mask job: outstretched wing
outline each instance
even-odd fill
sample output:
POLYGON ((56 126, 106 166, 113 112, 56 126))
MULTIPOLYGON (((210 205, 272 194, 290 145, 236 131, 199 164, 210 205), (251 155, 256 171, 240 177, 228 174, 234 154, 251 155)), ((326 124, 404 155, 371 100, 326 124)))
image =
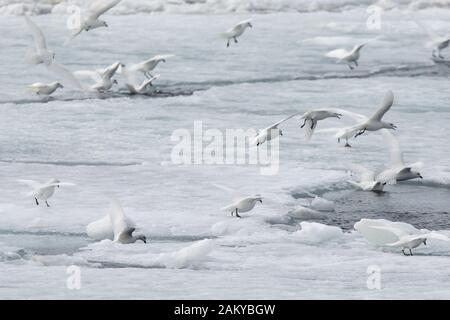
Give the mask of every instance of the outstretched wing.
POLYGON ((32 33, 35 43, 36 49, 38 52, 46 49, 47 47, 45 37, 41 29, 27 16, 25 16, 25 19, 32 33))
POLYGON ((95 0, 91 5, 88 10, 88 19, 92 19, 96 20, 97 19, 103 14, 118 4, 121 0, 106 1, 104 0, 95 0))
POLYGON ((389 149, 391 166, 393 167, 404 166, 404 162, 402 154, 398 140, 393 134, 386 129, 382 129, 381 131, 383 138, 389 149))
POLYGON ((130 228, 127 223, 124 212, 122 208, 117 200, 113 199, 111 201, 109 214, 113 228, 114 236, 114 241, 117 241, 122 233, 126 231, 130 228))
POLYGON ((39 188, 41 185, 42 184, 36 181, 32 180, 18 179, 20 180, 17 180, 18 182, 26 185, 34 189, 39 188))
POLYGON ((294 117, 299 115, 300 113, 301 115, 301 112, 297 112, 293 114, 292 114, 289 116, 279 121, 264 129, 264 130, 268 130, 277 128, 278 126, 279 125, 284 122, 294 117))
POLYGON ((55 75, 56 75, 59 80, 64 84, 68 83, 70 85, 77 89, 82 89, 82 86, 79 81, 75 78, 74 74, 65 67, 59 63, 53 62, 53 63, 47 66, 47 69, 55 75))
POLYGON ((390 109, 393 104, 394 100, 394 95, 392 91, 388 91, 385 96, 381 106, 375 113, 371 118, 371 119, 381 121, 382 118, 386 112, 390 109))
POLYGON ((375 175, 374 171, 370 170, 363 166, 359 164, 351 164, 350 166, 350 170, 355 173, 360 177, 360 181, 363 182, 375 181, 375 175))
POLYGON ((113 77, 115 73, 118 69, 120 65, 120 62, 116 62, 114 63, 103 70, 102 70, 101 74, 102 78, 107 78, 109 79, 113 77))

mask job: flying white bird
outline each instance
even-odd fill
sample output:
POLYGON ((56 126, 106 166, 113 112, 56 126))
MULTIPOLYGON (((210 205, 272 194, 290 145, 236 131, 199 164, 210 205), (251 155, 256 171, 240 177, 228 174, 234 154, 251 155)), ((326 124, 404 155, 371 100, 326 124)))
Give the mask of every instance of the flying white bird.
POLYGON ((232 28, 221 34, 221 36, 227 39, 227 47, 231 46, 230 45, 230 40, 233 39, 235 43, 238 43, 237 38, 241 36, 248 27, 252 28, 251 20, 249 19, 240 22, 232 28))
POLYGON ((158 79, 160 75, 155 75, 155 76, 149 79, 145 79, 139 86, 134 86, 133 84, 127 83, 126 85, 131 94, 144 94, 149 92, 148 86, 153 86, 152 82, 157 79, 158 79))
POLYGON ((367 191, 382 192, 385 184, 375 179, 375 172, 364 167, 364 166, 356 164, 352 164, 350 168, 351 171, 359 176, 359 182, 350 180, 348 182, 360 190, 367 191))
POLYGON ((420 27, 426 32, 430 39, 430 43, 427 43, 427 47, 431 47, 432 49, 432 56, 435 58, 445 59, 444 58, 441 53, 441 51, 445 49, 449 46, 450 42, 450 35, 446 35, 444 36, 439 34, 430 28, 427 27, 420 22, 416 20, 414 20, 419 27, 420 27))
POLYGON ((242 212, 240 213, 251 211, 255 206, 257 202, 261 202, 262 204, 262 200, 263 198, 259 195, 252 195, 254 196, 249 196, 244 198, 238 199, 234 202, 226 207, 222 208, 222 210, 227 211, 231 211, 231 216, 235 215, 235 216, 240 218, 241 217, 238 212, 242 212))
POLYGON ((53 178, 44 184, 31 180, 18 180, 19 182, 27 185, 33 189, 33 190, 25 195, 29 196, 33 196, 35 199, 36 205, 40 205, 38 200, 44 200, 48 208, 50 206, 47 201, 49 198, 53 196, 56 187, 65 186, 74 186, 74 184, 66 182, 61 182, 57 179, 53 178))
POLYGON ((104 69, 98 69, 93 71, 87 70, 74 71, 75 76, 80 77, 87 77, 92 79, 95 83, 89 87, 91 90, 95 90, 100 92, 104 92, 109 90, 113 85, 119 83, 115 79, 113 80, 112 78, 118 69, 121 64, 120 62, 116 62, 104 69))
POLYGON ((382 172, 378 175, 377 180, 381 181, 385 183, 395 183, 398 181, 404 181, 418 178, 423 179, 423 178, 420 172, 413 170, 414 168, 418 168, 424 165, 420 162, 418 162, 408 165, 404 163, 403 157, 398 140, 392 133, 388 131, 383 129, 382 134, 385 142, 388 146, 390 154, 390 158, 391 166, 387 169, 382 172))
POLYGON ((35 45, 35 52, 30 52, 27 56, 27 60, 32 64, 39 64, 50 65, 53 61, 55 57, 55 54, 49 50, 48 51, 46 40, 44 35, 41 29, 27 16, 25 16, 26 23, 31 31, 34 39, 35 45))
POLYGON ((117 200, 111 200, 111 208, 109 213, 113 231, 114 235, 114 242, 118 242, 124 244, 128 244, 133 243, 140 240, 146 243, 146 237, 143 235, 133 235, 134 230, 135 232, 135 227, 130 225, 126 217, 122 208, 117 200))
POLYGON ((165 63, 168 58, 174 57, 174 55, 168 54, 166 55, 157 55, 147 60, 140 62, 141 63, 132 64, 128 66, 122 65, 121 70, 121 71, 125 76, 129 76, 131 72, 131 74, 140 72, 144 74, 147 78, 153 78, 153 74, 152 76, 150 72, 153 71, 160 62, 164 62, 165 63))
POLYGON ((48 97, 49 96, 59 88, 64 88, 63 85, 58 82, 53 82, 48 84, 37 82, 39 83, 33 83, 32 85, 28 86, 28 89, 34 93, 40 96, 48 97))
POLYGON ((362 44, 356 45, 353 49, 349 51, 345 49, 339 49, 333 50, 325 54, 326 57, 337 59, 337 62, 342 62, 347 64, 350 69, 353 69, 358 66, 358 61, 360 57, 360 52, 363 47, 367 44, 367 42, 362 44))
POLYGON ((104 0, 96 0, 91 3, 87 11, 83 13, 80 17, 80 25, 72 36, 71 39, 75 38, 79 34, 84 31, 88 32, 87 31, 101 27, 109 27, 105 21, 99 19, 99 17, 118 4, 122 0, 114 0, 110 1, 104 0))
POLYGON ((377 131, 381 129, 391 129, 396 130, 397 128, 393 123, 389 123, 382 120, 383 116, 387 113, 393 104, 394 100, 394 96, 392 91, 388 91, 385 96, 381 106, 372 116, 362 123, 357 125, 353 127, 353 131, 356 132, 355 138, 363 134, 367 131, 377 131))
POLYGON ((303 114, 300 118, 304 120, 303 125, 302 123, 301 128, 304 128, 305 138, 308 142, 310 140, 313 134, 318 122, 325 119, 334 117, 340 119, 342 116, 342 114, 331 110, 319 109, 314 110, 310 110, 303 114))
POLYGON ((264 129, 260 130, 253 140, 252 143, 257 145, 258 146, 267 141, 269 141, 279 136, 282 136, 283 134, 282 130, 278 128, 279 125, 288 120, 300 114, 301 113, 297 112, 283 119, 264 129))
POLYGON ((390 232, 398 238, 396 242, 386 244, 386 246, 398 247, 402 248, 402 253, 406 256, 405 249, 409 249, 409 255, 412 256, 412 249, 416 248, 422 244, 426 245, 427 239, 434 239, 444 241, 450 241, 448 237, 440 233, 433 231, 429 232, 409 233, 405 232, 405 230, 392 225, 390 226, 372 226, 372 228, 378 229, 390 232))

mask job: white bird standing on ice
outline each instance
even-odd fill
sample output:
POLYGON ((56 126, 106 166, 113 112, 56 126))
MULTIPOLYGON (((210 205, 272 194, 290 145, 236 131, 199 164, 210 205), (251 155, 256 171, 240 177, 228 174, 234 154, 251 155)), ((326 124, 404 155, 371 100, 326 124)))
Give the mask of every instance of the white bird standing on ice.
POLYGON ((381 181, 385 183, 395 183, 398 181, 404 181, 418 178, 423 179, 423 178, 420 172, 414 170, 412 169, 420 167, 424 164, 418 162, 408 165, 404 163, 403 157, 398 140, 392 133, 386 130, 382 130, 382 133, 384 140, 388 146, 390 154, 391 167, 385 170, 378 175, 377 180, 381 181))
POLYGON ((153 75, 149 72, 153 71, 160 62, 164 62, 165 63, 168 58, 174 57, 174 55, 170 54, 166 54, 168 55, 157 55, 147 60, 140 62, 141 63, 132 64, 128 66, 122 65, 121 70, 122 74, 123 72, 125 76, 128 76, 130 72, 131 73, 135 73, 140 72, 144 74, 148 79, 153 78, 153 75))
POLYGON ((393 226, 372 226, 371 228, 379 229, 390 232, 398 238, 396 242, 386 244, 386 246, 398 247, 402 248, 402 253, 406 256, 405 249, 409 249, 409 256, 412 256, 412 249, 416 248, 422 244, 426 245, 427 239, 435 239, 445 241, 450 241, 448 237, 440 233, 434 231, 422 233, 407 233, 404 229, 396 227, 392 225, 393 226))
POLYGON ((239 22, 238 24, 237 24, 232 28, 223 33, 222 34, 223 37, 227 39, 227 47, 231 46, 230 45, 230 40, 233 39, 235 43, 238 43, 237 38, 241 36, 245 31, 248 27, 252 28, 251 20, 250 19, 239 22))
POLYGON ((136 228, 130 225, 128 221, 120 204, 115 200, 111 200, 111 208, 109 214, 112 227, 114 235, 114 242, 118 242, 124 244, 128 244, 133 243, 141 239, 145 244, 147 240, 145 236, 141 234, 136 236, 132 234, 136 228))
POLYGON ((261 202, 262 204, 262 200, 263 198, 259 195, 255 195, 253 196, 249 196, 244 198, 238 199, 236 201, 229 205, 223 208, 222 210, 227 211, 231 211, 231 216, 235 215, 235 216, 240 218, 239 212, 242 212, 240 213, 251 211, 255 206, 257 202, 261 202))
POLYGON ((92 2, 92 3, 84 14, 80 18, 80 26, 72 36, 71 39, 72 39, 78 35, 83 31, 87 31, 101 27, 109 27, 105 21, 99 19, 100 16, 118 4, 122 0, 114 0, 110 1, 104 0, 96 0, 92 2))
POLYGON ((126 85, 131 94, 144 94, 149 92, 148 88, 149 86, 151 87, 153 86, 152 82, 157 79, 158 79, 160 75, 155 75, 154 77, 147 79, 146 79, 138 86, 134 86, 133 84, 127 83, 126 85))
POLYGON ((278 128, 279 125, 288 120, 300 114, 301 113, 297 112, 283 119, 264 129, 260 130, 256 136, 254 138, 252 143, 257 145, 258 146, 267 141, 269 141, 279 136, 282 136, 283 134, 282 130, 278 128))
POLYGON ((38 200, 42 200, 46 202, 47 207, 50 207, 47 200, 53 196, 56 187, 65 186, 74 186, 74 183, 60 182, 57 178, 53 178, 46 183, 41 183, 31 180, 18 180, 18 181, 27 185, 34 189, 26 195, 35 197, 36 205, 40 205, 38 200))
POLYGON ((353 69, 358 66, 358 61, 360 57, 360 52, 363 47, 367 44, 367 42, 365 43, 354 46, 354 48, 350 51, 349 51, 345 49, 339 49, 333 50, 325 54, 326 57, 337 59, 337 62, 343 62, 347 64, 350 69, 353 69))
POLYGON ((57 82, 53 82, 48 84, 38 82, 33 84, 28 87, 30 91, 31 91, 40 96, 48 97, 59 88, 64 88, 64 87, 61 83, 57 82))
POLYGON ((89 87, 91 90, 95 90, 100 92, 104 92, 109 90, 113 85, 113 84, 117 84, 117 81, 112 79, 121 64, 120 62, 116 62, 104 69, 98 69, 93 71, 87 70, 74 71, 75 76, 82 77, 88 77, 95 81, 95 84, 89 87))
POLYGON ((335 112, 331 110, 319 109, 314 110, 310 110, 303 114, 300 118, 304 120, 303 125, 302 123, 301 128, 304 128, 305 134, 305 138, 308 142, 310 140, 313 134, 319 120, 320 121, 329 118, 336 118, 340 119, 343 114, 335 112))
POLYGON ((31 53, 31 51, 27 56, 27 60, 32 64, 40 64, 51 65, 55 57, 55 54, 49 50, 48 51, 46 40, 44 35, 41 29, 27 16, 25 16, 26 23, 31 31, 34 39, 35 45, 35 52, 31 53))
POLYGON ((375 179, 375 172, 366 168, 361 165, 353 164, 350 168, 352 172, 359 176, 359 180, 358 182, 350 180, 348 182, 360 190, 367 191, 382 192, 385 184, 375 179))

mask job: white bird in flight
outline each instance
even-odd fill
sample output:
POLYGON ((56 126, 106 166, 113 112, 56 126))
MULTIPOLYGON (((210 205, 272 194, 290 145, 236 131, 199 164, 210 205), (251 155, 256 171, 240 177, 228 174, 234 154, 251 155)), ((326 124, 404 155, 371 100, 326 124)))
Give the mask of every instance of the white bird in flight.
POLYGON ((386 246, 397 247, 402 248, 402 253, 406 256, 405 249, 409 249, 409 256, 412 256, 412 249, 416 248, 422 244, 426 245, 427 239, 434 239, 444 241, 450 241, 450 240, 447 236, 442 234, 435 231, 428 232, 408 233, 402 228, 395 227, 394 224, 390 226, 372 226, 371 228, 382 230, 390 232, 398 238, 396 242, 386 244, 386 246))
POLYGON ((80 77, 87 77, 92 79, 95 83, 89 87, 91 90, 95 90, 101 92, 105 92, 109 90, 113 85, 119 83, 114 79, 112 79, 121 64, 120 62, 115 62, 109 66, 104 69, 98 69, 93 71, 89 70, 82 70, 74 72, 75 76, 80 77))
POLYGON ((437 58, 444 59, 444 58, 441 53, 441 51, 445 49, 449 46, 450 42, 450 35, 448 35, 448 34, 444 36, 439 34, 430 28, 427 27, 420 22, 414 19, 414 20, 419 27, 420 27, 426 32, 430 39, 430 43, 427 43, 427 47, 431 47, 432 49, 432 57, 437 58))
POLYGON ((155 75, 154 77, 147 79, 146 79, 138 86, 128 83, 126 85, 131 94, 145 94, 149 92, 149 87, 153 86, 152 82, 157 79, 158 79, 160 75, 155 75))
POLYGON ((329 118, 336 118, 340 119, 342 116, 342 114, 331 110, 319 109, 314 110, 310 110, 303 114, 300 118, 304 120, 300 128, 304 128, 305 138, 308 142, 310 140, 313 134, 319 120, 320 121, 329 118))
POLYGON ((382 133, 384 140, 388 146, 390 154, 390 158, 391 166, 387 169, 382 172, 378 175, 377 180, 381 181, 385 183, 395 183, 398 181, 404 181, 418 178, 423 179, 423 178, 420 172, 413 170, 414 168, 418 168, 424 165, 420 162, 418 162, 408 165, 405 164, 398 140, 392 133, 388 131, 383 129, 382 133))
POLYGON ((136 228, 130 225, 126 217, 122 208, 117 200, 111 200, 111 208, 109 213, 113 231, 114 235, 114 242, 118 242, 124 244, 128 244, 133 243, 139 240, 143 241, 144 243, 148 242, 145 236, 141 234, 137 235, 133 235, 136 228))
POLYGON ((238 42, 237 38, 241 36, 245 31, 248 27, 252 28, 251 19, 250 19, 239 22, 238 24, 237 24, 232 28, 221 34, 223 37, 227 39, 227 47, 231 46, 230 45, 230 40, 233 39, 235 43, 239 43, 238 42))
POLYGON ((347 64, 350 69, 353 69, 358 66, 358 61, 360 57, 360 52, 363 47, 367 44, 367 43, 368 42, 357 45, 355 45, 353 49, 349 51, 345 49, 336 49, 329 52, 324 55, 327 57, 337 59, 337 62, 342 62, 347 64))
POLYGON ((261 202, 262 204, 262 200, 263 198, 259 195, 252 195, 254 196, 243 197, 245 198, 238 199, 231 204, 223 208, 222 209, 222 210, 230 212, 231 210, 231 216, 235 215, 235 216, 240 218, 239 212, 242 212, 240 213, 251 211, 255 206, 257 202, 261 202))
POLYGON ((84 31, 89 31, 101 27, 108 27, 108 24, 104 21, 99 19, 99 17, 118 4, 122 0, 114 0, 110 1, 102 0, 94 0, 84 13, 80 17, 80 25, 72 36, 71 39, 72 39, 84 31))
POLYGON ((367 191, 382 192, 385 184, 375 179, 375 171, 370 170, 363 166, 358 164, 354 164, 349 167, 351 171, 359 176, 359 181, 348 180, 348 182, 360 190, 367 191))
POLYGON ((29 86, 28 87, 29 90, 36 94, 40 96, 48 97, 59 88, 64 88, 64 87, 61 83, 54 81, 56 82, 48 83, 48 84, 37 82, 39 83, 34 83, 29 86))
POLYGON ((388 112, 393 104, 394 100, 394 95, 392 91, 388 91, 385 96, 382 103, 381 107, 369 118, 363 122, 351 128, 351 131, 356 133, 355 138, 363 134, 367 131, 377 131, 383 129, 390 129, 395 130, 398 128, 392 123, 382 121, 383 116, 388 112))
POLYGON ((26 23, 31 31, 34 39, 35 45, 35 52, 28 54, 27 59, 30 63, 34 64, 38 64, 51 65, 55 57, 55 54, 47 48, 47 45, 45 37, 41 29, 27 16, 25 16, 26 23))
POLYGON ((257 145, 258 146, 267 141, 269 141, 279 136, 282 136, 283 134, 282 130, 278 128, 279 125, 288 120, 300 114, 301 113, 297 112, 279 121, 264 129, 260 130, 253 140, 252 143, 257 145))
POLYGON ((38 200, 42 200, 46 202, 47 207, 50 207, 47 200, 53 196, 56 187, 65 186, 74 186, 74 183, 62 182, 55 178, 51 178, 48 182, 44 183, 40 183, 36 181, 32 180, 18 180, 19 182, 27 185, 33 189, 33 190, 25 195, 29 196, 33 196, 37 205, 40 205, 38 200))

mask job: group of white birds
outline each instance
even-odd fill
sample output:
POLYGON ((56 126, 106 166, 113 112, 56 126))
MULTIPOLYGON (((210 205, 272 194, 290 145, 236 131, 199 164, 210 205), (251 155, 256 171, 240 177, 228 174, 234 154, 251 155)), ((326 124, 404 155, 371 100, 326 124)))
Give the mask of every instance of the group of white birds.
MULTIPOLYGON (((386 184, 423 177, 416 169, 421 167, 421 163, 405 164, 399 146, 398 139, 388 130, 395 130, 396 126, 392 123, 383 120, 384 115, 389 111, 394 102, 394 94, 388 91, 380 107, 369 117, 340 109, 317 109, 290 115, 275 123, 259 131, 253 142, 257 146, 283 135, 282 131, 279 127, 287 120, 298 117, 307 141, 311 139, 318 122, 330 118, 351 117, 356 123, 349 127, 322 130, 323 132, 336 131, 334 138, 346 140, 345 147, 350 147, 348 140, 360 136, 367 132, 381 131, 390 152, 391 166, 383 170, 378 174, 360 164, 353 164, 349 169, 360 177, 357 181, 351 180, 350 184, 364 191, 382 192, 386 184)), ((131 94, 146 94, 151 92, 152 82, 160 76, 151 74, 160 62, 164 62, 174 55, 158 55, 144 61, 126 66, 120 62, 116 62, 103 69, 71 71, 55 61, 55 54, 48 49, 43 31, 28 17, 24 16, 33 35, 36 49, 28 55, 28 60, 34 64, 43 64, 53 73, 75 88, 103 92, 110 90, 117 80, 113 79, 116 73, 124 76, 126 80, 126 87, 131 94), (94 83, 86 86, 79 79, 90 78, 94 83), (142 81, 137 78, 141 73, 146 77, 142 81)), ((87 232, 90 237, 97 239, 109 238, 121 243, 133 243, 138 240, 146 242, 145 235, 133 235, 135 228, 133 223, 128 219, 117 201, 113 200, 109 215, 88 225, 87 232)), ((79 27, 72 35, 66 44, 84 31, 88 31, 101 27, 108 27, 107 23, 99 19, 101 15, 118 4, 122 0, 96 0, 88 7, 83 16, 79 27)), ((56 187, 74 184, 61 182, 55 178, 43 184, 29 180, 19 180, 34 189, 28 195, 33 196, 37 206, 40 200, 49 205, 47 200, 53 195, 56 187)), ((399 231, 391 226, 375 226, 374 228, 392 232, 398 236, 398 241, 392 244, 405 248, 411 249, 425 242, 428 236, 444 240, 444 236, 433 234, 419 235, 399 231)), ((351 70, 357 67, 362 49, 369 41, 355 46, 352 50, 338 49, 328 52, 326 56, 348 65, 351 70)), ((263 198, 258 194, 238 199, 223 209, 240 218, 240 213, 251 211, 258 202, 262 202, 263 198)), ((226 46, 230 47, 230 42, 238 43, 238 38, 249 28, 253 28, 251 20, 244 20, 220 35, 227 40, 226 46)), ((57 81, 50 83, 35 83, 30 86, 31 90, 41 96, 48 97, 59 88, 64 88, 63 84, 57 81)), ((450 37, 444 37, 428 32, 433 42, 433 57, 443 59, 441 51, 449 45, 450 37)))
MULTIPOLYGON (((107 67, 93 70, 80 70, 72 72, 66 67, 56 61, 55 57, 55 53, 48 49, 46 39, 41 29, 27 16, 24 17, 34 39, 35 46, 34 50, 28 52, 27 57, 28 62, 35 65, 42 64, 60 80, 49 83, 36 82, 30 85, 28 89, 47 100, 58 88, 64 88, 65 83, 78 90, 84 90, 104 93, 111 89, 114 84, 118 84, 117 80, 112 78, 117 74, 121 74, 125 79, 125 86, 128 90, 130 94, 150 94, 155 92, 152 83, 160 76, 151 74, 158 64, 173 56, 172 54, 161 55, 157 55, 146 60, 138 63, 131 64, 127 66, 120 62, 115 62, 107 67), (139 79, 139 73, 145 76, 144 80, 139 79)), ((101 27, 108 27, 107 23, 98 18, 103 14, 118 4, 121 0, 97 0, 92 2, 81 17, 80 26, 65 44, 69 44, 75 37, 84 31, 89 31, 101 27)))

